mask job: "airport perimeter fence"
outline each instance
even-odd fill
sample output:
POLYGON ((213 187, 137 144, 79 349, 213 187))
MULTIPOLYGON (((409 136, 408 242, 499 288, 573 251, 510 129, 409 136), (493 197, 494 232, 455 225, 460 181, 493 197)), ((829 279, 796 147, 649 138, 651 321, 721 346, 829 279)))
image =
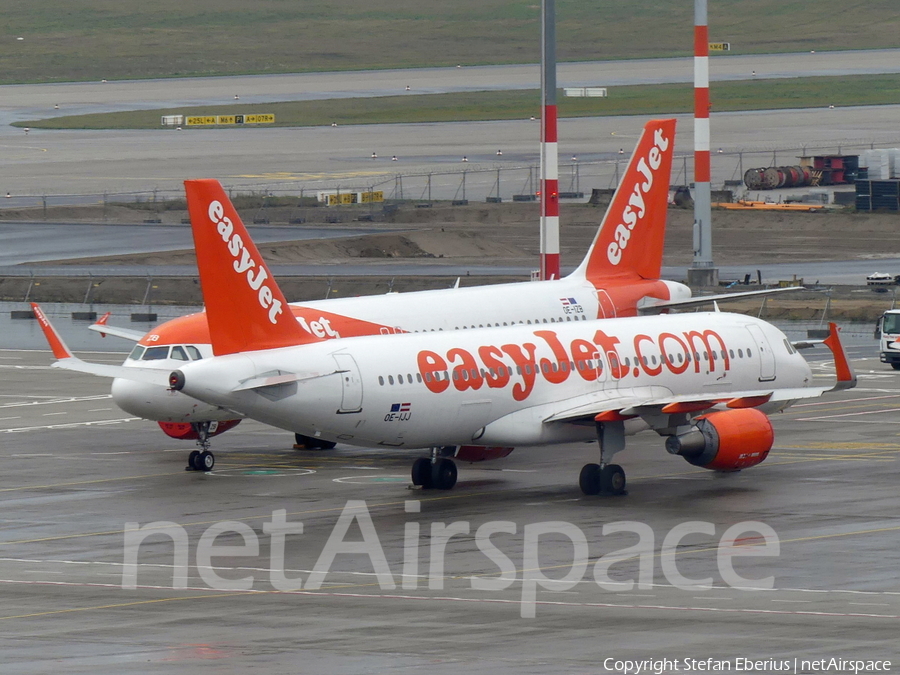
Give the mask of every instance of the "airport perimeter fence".
MULTIPOLYGON (((224 181, 223 185, 231 197, 251 196, 261 198, 254 222, 269 222, 268 206, 284 205, 284 199, 298 198, 296 207, 279 213, 277 222, 341 222, 341 205, 320 209, 301 206, 303 197, 316 198, 323 192, 350 194, 379 191, 384 201, 370 201, 362 211, 373 214, 382 212, 386 204, 409 203, 424 207, 438 201, 458 204, 539 201, 540 167, 538 163, 518 163, 498 157, 494 163, 462 163, 452 168, 429 170, 391 171, 391 159, 373 160, 371 176, 363 183, 358 179, 285 180, 235 183, 224 181)), ((712 148, 711 160, 713 188, 733 191, 736 199, 748 193, 741 180, 746 169, 798 163, 802 155, 859 154, 868 149, 897 147, 900 143, 899 135, 893 138, 840 140, 827 144, 799 144, 793 147, 712 148)), ((55 207, 103 205, 102 219, 107 220, 109 207, 118 204, 140 205, 146 212, 146 222, 156 222, 165 210, 178 210, 184 199, 183 189, 177 180, 171 186, 124 192, 42 195, 7 195, 0 203, 0 220, 12 209, 42 210, 51 221, 61 218, 55 207)), ((620 152, 566 157, 559 164, 559 189, 562 200, 587 201, 595 188, 608 197, 616 187, 629 159, 630 149, 622 148, 620 152)), ((671 172, 671 186, 689 186, 693 183, 694 161, 692 153, 676 153, 671 172)))

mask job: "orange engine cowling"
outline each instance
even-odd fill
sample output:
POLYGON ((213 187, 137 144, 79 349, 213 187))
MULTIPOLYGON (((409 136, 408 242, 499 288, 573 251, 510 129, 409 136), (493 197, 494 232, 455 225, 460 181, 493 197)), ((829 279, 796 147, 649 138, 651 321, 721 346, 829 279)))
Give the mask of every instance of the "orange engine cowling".
MULTIPOLYGON (((193 429, 190 423, 170 422, 159 421, 158 423, 161 429, 170 437, 180 440, 196 440, 198 436, 197 432, 193 429)), ((210 423, 216 427, 210 430, 209 437, 215 436, 225 432, 239 424, 241 420, 237 419, 210 423)))
POLYGON ((682 456, 691 464, 712 470, 723 471, 736 471, 757 465, 766 458, 774 442, 774 433, 770 420, 765 414, 754 408, 746 408, 709 413, 697 418, 694 427, 688 433, 667 437, 666 448, 668 452, 682 456))

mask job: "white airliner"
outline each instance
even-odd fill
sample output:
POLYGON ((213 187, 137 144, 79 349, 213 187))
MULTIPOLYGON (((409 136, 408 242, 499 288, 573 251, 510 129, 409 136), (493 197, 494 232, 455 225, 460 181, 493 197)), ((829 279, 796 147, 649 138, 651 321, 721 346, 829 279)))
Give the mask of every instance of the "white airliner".
MULTIPOLYGON (((666 437, 665 447, 695 465, 724 472, 751 467, 766 459, 775 439, 767 414, 831 390, 856 386, 834 323, 826 343, 834 354, 838 382, 831 388, 814 387, 809 366, 779 329, 759 319, 720 312, 515 325, 471 331, 434 332, 323 340, 303 328, 290 311, 282 293, 243 225, 230 217, 221 201, 209 197, 202 214, 192 210, 192 226, 214 357, 184 362, 167 377, 157 369, 87 364, 70 353, 38 307, 33 306, 61 368, 161 384, 237 417, 246 417, 307 436, 368 447, 431 448, 430 456, 414 461, 412 481, 423 488, 450 489, 458 473, 450 455, 468 461, 504 456, 514 448, 599 439, 599 463, 588 464, 581 470, 580 485, 585 494, 625 492, 625 472, 609 460, 625 447, 625 435, 649 428, 666 437)), ((209 471, 215 462, 211 452, 203 449, 191 462, 209 471)))
MULTIPOLYGON (((675 120, 655 120, 647 123, 620 185, 585 259, 573 273, 562 279, 543 282, 528 282, 327 300, 290 305, 289 310, 309 339, 325 341, 342 337, 430 331, 448 331, 514 325, 559 324, 653 312, 760 293, 758 291, 692 299, 689 287, 660 279, 670 173, 674 146, 675 120)), ((115 402, 130 414, 157 421, 172 438, 197 439, 202 451, 208 449, 208 437, 231 428, 240 421, 228 412, 148 382, 119 378, 114 381, 112 391, 115 402)), ((91 329, 139 341, 124 365, 131 367, 173 369, 187 362, 212 355, 207 314, 199 313, 168 321, 146 334, 106 325, 105 318, 91 329)), ((222 205, 223 216, 238 225, 240 218, 216 180, 186 181, 186 192, 192 219, 205 218, 207 205, 215 200, 222 205)), ((296 434, 297 443, 309 448, 334 446, 326 439, 296 434)), ((238 259, 236 269, 247 263, 238 259)))

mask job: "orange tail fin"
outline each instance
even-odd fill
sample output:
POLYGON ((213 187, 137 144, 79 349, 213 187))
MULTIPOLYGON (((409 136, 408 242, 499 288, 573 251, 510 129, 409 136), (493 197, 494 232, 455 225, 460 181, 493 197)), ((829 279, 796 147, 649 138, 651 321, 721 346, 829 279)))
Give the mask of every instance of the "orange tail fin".
POLYGON ((214 355, 219 355, 291 346, 316 341, 303 331, 295 319, 281 291, 219 182, 211 179, 184 181, 206 311, 214 355))
POLYGON ((585 259, 573 274, 594 281, 605 278, 636 274, 645 279, 658 279, 660 275, 664 242, 671 168, 673 156, 676 120, 666 119, 647 122, 617 190, 585 259))

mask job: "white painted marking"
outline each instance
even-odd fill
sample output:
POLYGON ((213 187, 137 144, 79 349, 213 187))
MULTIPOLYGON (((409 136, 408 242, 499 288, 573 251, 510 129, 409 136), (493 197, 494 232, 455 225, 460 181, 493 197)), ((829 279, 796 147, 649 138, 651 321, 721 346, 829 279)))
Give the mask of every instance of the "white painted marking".
POLYGON ((43 416, 47 416, 64 415, 68 414, 68 412, 64 411, 60 412, 44 413, 43 416))
POLYGON ((114 409, 112 408, 102 408, 98 409, 92 409, 87 412, 94 412, 111 411, 114 409))
POLYGON ((853 398, 831 401, 822 401, 813 403, 797 404, 790 407, 794 408, 799 408, 841 404, 848 402, 868 401, 873 400, 879 400, 891 398, 896 398, 900 395, 888 395, 886 396, 867 397, 859 398, 853 398))
POLYGON ((44 457, 53 456, 53 453, 30 453, 26 454, 12 454, 11 457, 44 457))
POLYGON ((864 415, 882 414, 900 411, 900 408, 888 408, 890 409, 861 411, 850 413, 845 413, 830 415, 826 415, 809 418, 797 418, 797 421, 820 421, 841 418, 854 417, 864 415))
POLYGON ((0 418, 0 420, 4 420, 21 419, 21 416, 11 416, 9 417, 4 417, 0 418))
POLYGON ((37 401, 19 402, 0 404, 0 408, 22 407, 27 406, 47 405, 67 403, 82 401, 103 400, 112 398, 112 394, 106 394, 102 395, 98 395, 78 397, 67 397, 63 398, 57 397, 52 397, 48 400, 37 401))
POLYGON ((4 429, 0 429, 0 433, 16 433, 39 430, 66 429, 82 426, 103 426, 130 422, 139 420, 142 418, 119 418, 121 419, 103 420, 99 421, 81 422, 51 425, 36 426, 4 429))

